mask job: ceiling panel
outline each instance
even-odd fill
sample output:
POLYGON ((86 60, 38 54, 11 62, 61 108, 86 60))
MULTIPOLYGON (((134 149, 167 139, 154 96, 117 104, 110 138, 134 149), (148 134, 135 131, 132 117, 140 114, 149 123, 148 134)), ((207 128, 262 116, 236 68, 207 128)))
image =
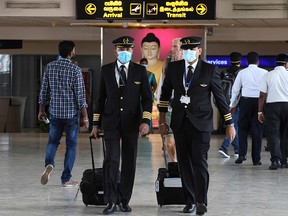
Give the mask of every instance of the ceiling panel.
MULTIPOLYGON (((215 25, 215 27, 248 27, 288 27, 288 19, 228 19, 222 19, 221 18, 214 20, 170 20, 166 22, 157 20, 158 21, 143 21, 140 23, 167 23, 167 25, 172 24, 179 24, 183 23, 186 24, 215 25)), ((71 23, 103 23, 107 24, 107 21, 103 20, 77 20, 73 17, 1 17, 0 22, 0 26, 7 27, 66 27, 71 26, 71 23)), ((137 23, 136 21, 118 21, 113 23, 128 22, 137 23)))

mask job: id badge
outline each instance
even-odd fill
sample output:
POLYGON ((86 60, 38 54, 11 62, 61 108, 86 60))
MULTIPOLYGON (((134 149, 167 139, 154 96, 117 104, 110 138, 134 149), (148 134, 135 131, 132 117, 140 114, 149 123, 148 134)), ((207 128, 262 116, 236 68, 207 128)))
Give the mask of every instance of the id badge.
POLYGON ((180 99, 180 102, 183 103, 184 103, 188 105, 190 102, 190 97, 186 96, 184 96, 182 95, 180 99))

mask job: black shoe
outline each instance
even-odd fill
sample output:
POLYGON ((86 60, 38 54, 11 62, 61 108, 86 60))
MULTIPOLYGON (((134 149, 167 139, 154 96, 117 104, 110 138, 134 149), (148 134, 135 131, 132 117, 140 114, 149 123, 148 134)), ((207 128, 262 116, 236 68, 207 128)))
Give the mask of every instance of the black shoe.
POLYGON ((197 203, 196 211, 196 215, 204 215, 207 211, 207 206, 203 203, 197 203))
POLYGON ((196 207, 194 204, 188 204, 184 207, 183 212, 184 213, 193 213, 195 211, 196 207))
POLYGON ((281 163, 278 161, 273 161, 271 164, 271 166, 269 166, 269 170, 276 170, 281 167, 281 163))
POLYGON ((116 203, 108 203, 107 207, 103 210, 103 214, 107 214, 105 215, 110 214, 111 214, 115 212, 116 210, 117 212, 117 208, 115 204, 116 203))
POLYGON ((123 212, 131 212, 132 211, 131 207, 127 204, 124 204, 120 202, 119 205, 120 210, 123 212))
POLYGON ((237 164, 242 164, 242 162, 246 160, 246 156, 239 156, 237 160, 234 162, 237 164))
POLYGON ((262 162, 260 161, 258 162, 253 163, 253 165, 257 166, 258 165, 262 165, 262 162))

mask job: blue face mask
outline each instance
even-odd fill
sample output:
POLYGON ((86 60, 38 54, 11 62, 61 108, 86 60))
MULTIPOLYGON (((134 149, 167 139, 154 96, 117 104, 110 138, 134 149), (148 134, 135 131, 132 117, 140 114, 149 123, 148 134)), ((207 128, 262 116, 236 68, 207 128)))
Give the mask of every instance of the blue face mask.
POLYGON ((148 64, 142 64, 142 66, 144 66, 147 70, 148 64))
POLYGON ((132 58, 132 53, 127 51, 120 51, 116 53, 119 55, 117 56, 119 57, 117 57, 120 62, 124 64, 129 62, 132 58))
POLYGON ((189 50, 183 50, 183 59, 188 62, 192 62, 192 61, 196 60, 196 55, 197 51, 196 50, 192 50, 188 49, 189 50))

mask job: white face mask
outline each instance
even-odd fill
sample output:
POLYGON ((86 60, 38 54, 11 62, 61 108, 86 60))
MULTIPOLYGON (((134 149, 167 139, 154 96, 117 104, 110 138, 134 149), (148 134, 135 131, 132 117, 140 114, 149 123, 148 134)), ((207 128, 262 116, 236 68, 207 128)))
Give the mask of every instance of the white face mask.
POLYGON ((188 49, 189 50, 183 50, 183 59, 188 62, 192 62, 192 61, 196 60, 197 56, 196 58, 197 51, 196 50, 192 50, 188 49))

